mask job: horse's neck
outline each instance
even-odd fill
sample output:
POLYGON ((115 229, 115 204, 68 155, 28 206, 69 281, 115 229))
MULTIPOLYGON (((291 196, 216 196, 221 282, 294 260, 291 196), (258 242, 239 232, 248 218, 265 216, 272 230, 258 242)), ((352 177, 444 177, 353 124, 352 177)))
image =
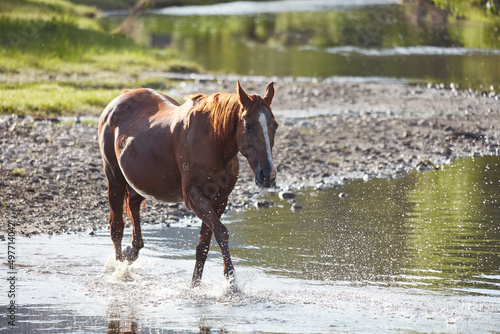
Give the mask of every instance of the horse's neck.
POLYGON ((236 137, 236 131, 232 131, 232 135, 226 135, 221 138, 217 134, 212 128, 212 133, 214 140, 214 144, 219 153, 217 154, 222 158, 224 166, 225 166, 237 155, 238 151, 238 147, 236 137))
POLYGON ((224 166, 225 166, 231 162, 238 153, 238 147, 236 142, 236 138, 234 138, 232 142, 228 143, 227 144, 223 149, 219 148, 220 152, 222 156, 224 166))
MULTIPOLYGON (((212 127, 212 135, 214 140, 214 144, 223 160, 225 166, 236 156, 238 152, 238 148, 236 136, 237 132, 236 128, 237 128, 238 117, 227 117, 226 120, 228 123, 221 122, 217 122, 215 126, 212 122, 210 122, 212 127)), ((240 111, 234 110, 233 113, 237 113, 240 111)), ((225 117, 221 115, 220 117, 225 117)))

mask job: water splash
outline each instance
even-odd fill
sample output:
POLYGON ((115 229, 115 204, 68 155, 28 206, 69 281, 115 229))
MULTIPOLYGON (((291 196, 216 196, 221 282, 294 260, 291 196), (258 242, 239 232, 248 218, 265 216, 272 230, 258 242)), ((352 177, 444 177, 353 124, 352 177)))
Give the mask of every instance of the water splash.
POLYGON ((107 277, 108 282, 131 281, 135 281, 143 279, 141 275, 143 267, 147 262, 140 258, 133 263, 129 265, 126 261, 116 261, 115 256, 111 254, 104 265, 106 271, 107 277))

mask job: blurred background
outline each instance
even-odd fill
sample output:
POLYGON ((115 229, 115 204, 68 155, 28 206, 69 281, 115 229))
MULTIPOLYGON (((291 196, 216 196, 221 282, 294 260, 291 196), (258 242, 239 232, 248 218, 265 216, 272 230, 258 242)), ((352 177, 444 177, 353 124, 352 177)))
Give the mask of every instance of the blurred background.
MULTIPOLYGON (((467 86, 496 85, 500 83, 499 61, 500 57, 498 23, 494 1, 371 0, 346 1, 338 0, 308 1, 285 1, 264 2, 239 2, 204 6, 170 7, 154 10, 132 23, 133 27, 123 27, 138 43, 159 48, 174 48, 207 71, 242 75, 327 77, 334 76, 342 77, 401 78, 411 81, 452 82, 467 86)), ((123 23, 125 17, 121 15, 107 17, 106 23, 112 29, 123 23)))
POLYGON ((293 0, 240 2, 188 0, 184 1, 160 0, 119 1, 115 0, 0 0, 0 113, 71 114, 76 113, 95 114, 124 87, 145 86, 166 90, 170 84, 159 73, 175 73, 179 76, 197 73, 328 78, 377 81, 395 80, 485 91, 498 91, 500 83, 500 64, 498 0, 309 0, 293 0))

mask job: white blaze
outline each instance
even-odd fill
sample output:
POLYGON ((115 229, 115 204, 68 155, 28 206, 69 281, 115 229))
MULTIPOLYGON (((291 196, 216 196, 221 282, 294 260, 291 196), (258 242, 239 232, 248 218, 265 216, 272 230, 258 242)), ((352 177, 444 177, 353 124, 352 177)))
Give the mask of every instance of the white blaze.
POLYGON ((276 175, 276 169, 273 162, 272 153, 270 145, 269 133, 266 116, 264 112, 260 112, 259 118, 259 122, 263 130, 263 131, 268 159, 270 165, 272 170, 271 173, 271 178, 274 178, 276 175))

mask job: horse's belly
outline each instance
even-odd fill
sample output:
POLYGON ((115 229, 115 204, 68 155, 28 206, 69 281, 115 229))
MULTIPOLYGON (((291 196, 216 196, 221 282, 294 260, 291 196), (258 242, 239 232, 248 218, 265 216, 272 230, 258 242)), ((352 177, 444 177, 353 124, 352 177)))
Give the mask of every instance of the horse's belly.
POLYGON ((159 161, 153 156, 147 152, 143 153, 137 152, 132 144, 123 149, 119 158, 119 164, 122 172, 128 184, 138 193, 145 198, 168 202, 182 202, 183 198, 181 186, 181 176, 176 164, 176 160, 163 159, 159 161))
POLYGON ((129 172, 127 167, 123 172, 128 184, 138 193, 145 198, 168 202, 182 202, 183 200, 182 190, 179 181, 177 181, 178 177, 176 176, 174 171, 167 171, 163 174, 159 174, 150 172, 146 175, 140 175, 129 172))

